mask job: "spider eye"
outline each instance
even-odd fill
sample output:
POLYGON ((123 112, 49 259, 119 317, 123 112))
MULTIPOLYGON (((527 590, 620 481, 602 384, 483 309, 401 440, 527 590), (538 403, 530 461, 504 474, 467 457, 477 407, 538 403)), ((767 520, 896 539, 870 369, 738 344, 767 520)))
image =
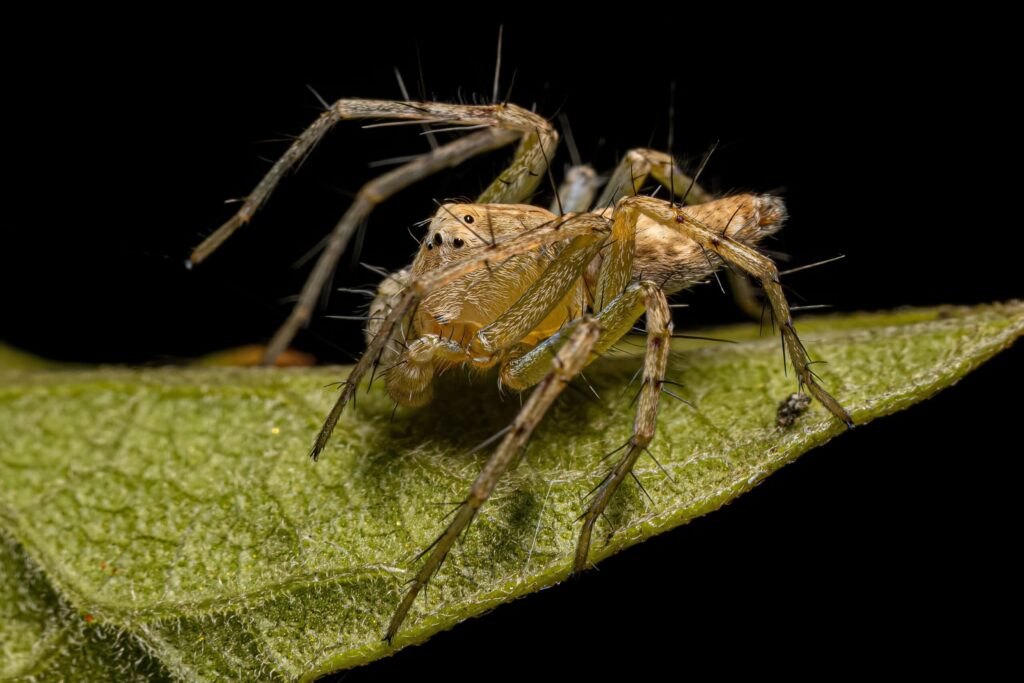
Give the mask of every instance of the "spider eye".
POLYGON ((464 240, 460 238, 456 238, 453 240, 453 244, 455 248, 461 248, 464 244, 464 240))
POLYGON ((465 215, 464 218, 465 223, 470 224, 474 223, 474 219, 472 215, 465 215))
POLYGON ((443 242, 443 239, 440 233, 435 233, 433 240, 434 242, 437 246, 441 246, 443 242))

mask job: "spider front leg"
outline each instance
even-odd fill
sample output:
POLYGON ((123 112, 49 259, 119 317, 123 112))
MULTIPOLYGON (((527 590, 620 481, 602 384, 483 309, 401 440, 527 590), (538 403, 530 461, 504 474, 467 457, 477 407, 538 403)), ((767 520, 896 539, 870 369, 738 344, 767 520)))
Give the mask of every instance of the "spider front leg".
MULTIPOLYGON (((510 167, 486 189, 479 201, 512 202, 526 198, 536 186, 545 167, 537 170, 536 166, 552 156, 558 136, 545 119, 514 105, 461 105, 427 102, 410 102, 386 100, 342 99, 329 106, 293 143, 271 168, 244 201, 236 213, 193 250, 189 260, 193 265, 202 262, 238 229, 247 222, 266 201, 283 177, 305 157, 339 121, 373 118, 399 120, 393 123, 377 125, 401 125, 405 123, 435 124, 440 123, 457 126, 491 127, 494 139, 484 143, 488 135, 479 135, 473 150, 467 150, 470 156, 510 143, 522 136, 523 140, 510 167)), ((463 159, 450 157, 452 147, 457 147, 459 141, 441 147, 382 177, 404 176, 419 162, 440 160, 448 165, 460 163, 463 159)), ((428 169, 412 181, 440 169, 443 165, 428 169)), ((373 192, 364 187, 360 192, 372 198, 373 192)))
POLYGON ((402 189, 444 168, 455 166, 477 154, 507 144, 510 140, 508 131, 486 130, 473 134, 441 147, 369 182, 361 188, 352 204, 330 234, 288 317, 274 334, 265 351, 263 360, 264 364, 271 364, 285 351, 300 329, 306 326, 311 318, 321 293, 332 277, 338 261, 358 227, 365 222, 374 208, 402 189))
POLYGON ((408 102, 381 100, 345 100, 336 101, 299 137, 264 177, 235 214, 196 248, 188 261, 189 265, 201 263, 239 228, 250 220, 280 181, 339 120, 381 118, 400 119, 389 126, 410 123, 443 123, 455 126, 487 128, 440 147, 369 182, 360 189, 353 203, 332 231, 289 316, 274 335, 264 354, 264 363, 272 364, 287 347, 300 328, 308 324, 320 293, 330 280, 336 264, 352 236, 376 206, 410 185, 445 168, 456 166, 472 157, 522 139, 512 163, 481 195, 479 202, 517 202, 530 195, 542 178, 557 143, 557 133, 544 118, 514 105, 460 105, 426 102, 408 102))
POLYGON ((417 558, 429 552, 429 556, 412 581, 390 622, 384 640, 391 642, 408 613, 418 594, 440 567, 455 541, 476 515, 479 509, 491 495, 499 479, 524 448, 535 428, 564 387, 585 365, 600 334, 600 326, 595 320, 583 319, 577 326, 551 363, 549 372, 539 383, 508 429, 505 436, 472 485, 467 496, 458 509, 453 520, 441 535, 426 549, 417 558))

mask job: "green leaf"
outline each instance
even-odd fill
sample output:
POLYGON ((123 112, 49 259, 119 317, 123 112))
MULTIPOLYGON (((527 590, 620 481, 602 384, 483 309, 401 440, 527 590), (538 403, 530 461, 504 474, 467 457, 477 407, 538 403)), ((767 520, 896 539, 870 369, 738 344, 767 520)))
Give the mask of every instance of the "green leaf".
MULTIPOLYGON (((346 413, 319 464, 306 459, 307 447, 336 394, 322 387, 345 376, 344 368, 250 369, 214 368, 31 370, 25 360, 0 373, 0 678, 57 679, 308 679, 390 653, 381 638, 418 554, 442 529, 446 501, 460 500, 488 454, 466 452, 512 420, 520 401, 500 398, 491 377, 470 381, 454 371, 443 379, 431 407, 400 411, 392 421, 392 405, 380 389, 360 394, 357 406, 346 413)), ((794 390, 793 378, 784 376, 777 337, 759 339, 756 325, 699 332, 743 342, 735 345, 678 339, 670 378, 687 384, 682 393, 696 408, 665 400, 654 445, 671 482, 648 460, 636 466, 656 504, 652 506, 635 486, 623 486, 596 534, 592 560, 601 558, 721 506, 808 450, 846 430, 816 404, 787 430, 776 426, 777 404, 794 390)), ((626 385, 639 364, 635 354, 604 357, 586 373, 605 405, 568 393, 543 421, 524 460, 503 482, 411 614, 394 646, 412 644, 503 602, 560 581, 568 575, 578 530, 579 499, 604 475, 600 457, 626 440, 632 421, 626 385)), ((830 361, 818 374, 860 425, 929 397, 1012 343, 1024 330, 1024 303, 947 308, 799 320, 798 326, 813 356, 830 361)))

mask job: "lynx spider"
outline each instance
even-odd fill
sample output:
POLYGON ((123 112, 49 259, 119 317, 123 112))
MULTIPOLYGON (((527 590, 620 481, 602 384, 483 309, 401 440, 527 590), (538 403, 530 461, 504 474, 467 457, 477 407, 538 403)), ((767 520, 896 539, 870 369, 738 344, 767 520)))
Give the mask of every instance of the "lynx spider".
POLYGON ((727 262, 760 281, 800 384, 848 427, 853 424, 847 412, 818 384, 795 329, 774 262, 753 247, 781 228, 786 215, 782 199, 769 195, 741 194, 713 199, 677 167, 669 153, 637 148, 626 154, 595 203, 599 180, 589 166, 573 166, 558 192, 559 213, 525 203, 549 169, 559 136, 547 119, 513 104, 474 105, 405 101, 342 99, 329 106, 295 141, 247 197, 238 212, 194 250, 189 263, 201 262, 257 211, 284 175, 339 121, 355 119, 393 119, 385 125, 436 125, 473 131, 366 183, 332 232, 291 313, 269 345, 264 361, 272 362, 311 318, 319 295, 354 232, 376 206, 410 184, 483 153, 518 141, 512 162, 473 203, 440 203, 411 266, 385 277, 372 304, 366 333, 367 347, 349 375, 309 454, 315 461, 323 451, 342 412, 366 373, 383 367, 387 391, 398 404, 417 407, 430 401, 433 374, 461 364, 482 370, 498 365, 501 385, 517 391, 536 387, 513 422, 494 438, 500 442, 442 534, 416 558, 428 555, 393 615, 384 638, 391 643, 415 599, 486 500, 566 383, 628 332, 645 311, 647 341, 632 435, 619 450, 624 453, 595 491, 583 515, 573 571, 585 569, 594 523, 653 438, 672 337, 672 320, 666 296, 700 282, 727 262), (636 194, 650 176, 670 190, 667 200, 636 194))

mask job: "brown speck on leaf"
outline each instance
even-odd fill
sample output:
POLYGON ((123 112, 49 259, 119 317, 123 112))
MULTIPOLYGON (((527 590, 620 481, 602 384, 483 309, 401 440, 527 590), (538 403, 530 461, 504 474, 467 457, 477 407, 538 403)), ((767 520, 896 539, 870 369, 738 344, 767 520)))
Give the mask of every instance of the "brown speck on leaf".
POLYGON ((777 413, 777 423, 780 428, 784 429, 792 426, 801 415, 806 412, 810 404, 811 399, 808 395, 801 393, 794 393, 787 397, 784 401, 780 402, 777 413))

